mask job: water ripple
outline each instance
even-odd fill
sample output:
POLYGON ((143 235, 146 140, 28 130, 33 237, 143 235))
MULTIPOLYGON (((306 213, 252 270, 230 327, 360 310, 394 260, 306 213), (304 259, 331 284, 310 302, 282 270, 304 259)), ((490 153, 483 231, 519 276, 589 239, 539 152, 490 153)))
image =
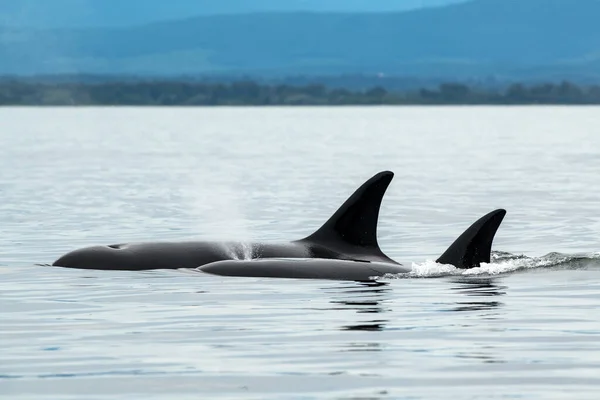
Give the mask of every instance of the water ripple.
MULTIPOLYGON (((168 109, 107 108, 57 109, 0 109, 0 230, 0 396, 13 399, 200 399, 431 399, 565 398, 596 399, 599 390, 600 344, 600 256, 598 243, 600 191, 594 190, 600 168, 600 122, 597 108, 462 108, 378 107, 374 108, 168 109), (397 173, 382 206, 379 240, 386 254, 413 266, 413 272, 371 284, 297 280, 217 277, 192 271, 113 272, 72 270, 48 267, 61 254, 81 246, 143 240, 220 239, 235 240, 291 240, 305 236, 318 227, 365 178, 387 168, 397 173), (493 262, 467 272, 426 260, 435 260, 473 220, 499 206, 509 210, 495 240, 493 262)), ((238 258, 247 257, 250 248, 233 249, 238 258)))

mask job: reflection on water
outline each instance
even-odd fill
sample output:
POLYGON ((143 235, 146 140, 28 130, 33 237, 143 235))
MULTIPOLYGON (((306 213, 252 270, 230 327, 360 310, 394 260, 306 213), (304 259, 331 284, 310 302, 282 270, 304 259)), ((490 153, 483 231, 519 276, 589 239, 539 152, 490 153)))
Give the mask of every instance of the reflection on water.
POLYGON ((345 345, 341 352, 381 352, 384 347, 381 342, 377 341, 378 342, 373 341, 369 342, 352 342, 345 345))
POLYGON ((486 364, 501 364, 507 362, 497 357, 498 349, 491 346, 486 347, 491 351, 489 352, 479 351, 475 351, 467 353, 459 353, 454 356, 457 358, 472 360, 479 360, 486 364))
MULTIPOLYGON (((358 286, 342 286, 336 292, 329 291, 331 298, 330 303, 336 305, 331 309, 338 310, 354 310, 358 314, 381 314, 390 310, 384 307, 385 302, 390 300, 391 288, 388 283, 382 284, 378 282, 369 283, 357 283, 358 286), (341 307, 336 306, 341 305, 341 307)), ((340 326, 340 330, 367 331, 379 331, 383 330, 389 321, 385 319, 377 318, 379 319, 366 321, 356 324, 340 326)))
MULTIPOLYGON (((473 315, 477 317, 476 321, 464 322, 460 326, 465 329, 472 329, 501 319, 501 313, 497 311, 505 304, 496 300, 482 300, 478 301, 463 301, 455 302, 456 306, 446 311, 457 312, 480 312, 473 315)), ((502 285, 496 284, 496 279, 487 277, 475 278, 458 278, 451 281, 452 283, 457 285, 450 288, 453 292, 462 296, 488 298, 496 298, 500 296, 505 296, 507 287, 502 285)), ((486 364, 495 364, 504 363, 501 349, 494 345, 473 347, 472 351, 457 352, 454 356, 459 359, 476 360, 486 364)), ((488 330, 493 331, 497 330, 491 325, 488 330)))
POLYGON ((503 304, 499 302, 495 302, 491 301, 492 302, 458 302, 459 306, 452 309, 450 311, 458 312, 467 311, 473 311, 490 310, 498 307, 503 304))
POLYGON ((460 285, 452 288, 452 289, 469 296, 498 296, 507 294, 504 290, 508 287, 495 284, 495 279, 487 277, 469 278, 459 277, 461 278, 454 278, 452 282, 460 285))
POLYGON ((350 325, 341 327, 341 330, 358 331, 380 331, 384 329, 385 323, 390 321, 384 320, 375 320, 373 321, 368 321, 369 323, 357 325, 350 325))
MULTIPOLYGON (((493 278, 457 278, 451 281, 457 285, 450 289, 462 295, 478 297, 493 297, 506 295, 505 286, 495 284, 493 278)), ((503 303, 499 301, 489 300, 487 301, 464 301, 456 302, 457 306, 447 311, 459 312, 470 311, 478 311, 493 310, 503 306, 503 303)), ((486 313, 486 318, 490 318, 490 315, 486 313)))

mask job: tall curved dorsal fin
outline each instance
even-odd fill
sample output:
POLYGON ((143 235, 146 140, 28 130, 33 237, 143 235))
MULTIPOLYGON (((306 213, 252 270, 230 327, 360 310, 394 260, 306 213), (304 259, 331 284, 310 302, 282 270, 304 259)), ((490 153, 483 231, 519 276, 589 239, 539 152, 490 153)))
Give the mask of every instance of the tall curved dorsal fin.
POLYGON ((497 231, 506 214, 506 210, 502 209, 498 209, 487 214, 474 223, 460 236, 455 241, 436 262, 442 264, 454 265, 456 267, 462 269, 479 268, 481 263, 490 263, 492 242, 497 231))
POLYGON ((302 240, 332 248, 353 255, 369 255, 390 260, 380 250, 377 239, 377 228, 380 208, 383 197, 394 176, 392 171, 383 171, 372 177, 354 192, 320 229, 302 240))

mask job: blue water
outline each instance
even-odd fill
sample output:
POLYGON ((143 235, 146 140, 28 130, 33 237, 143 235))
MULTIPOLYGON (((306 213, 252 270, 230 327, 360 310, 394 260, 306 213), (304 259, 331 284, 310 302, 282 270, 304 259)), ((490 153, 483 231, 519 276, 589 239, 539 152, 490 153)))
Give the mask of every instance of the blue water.
POLYGON ((198 399, 500 399, 597 399, 600 395, 600 212, 600 109, 591 107, 445 107, 447 108, 168 108, 3 108, 0 112, 0 397, 14 399, 198 399), (379 287, 343 282, 217 277, 191 271, 114 272, 69 270, 44 266, 66 252, 81 246, 145 240, 220 239, 286 241, 305 236, 322 224, 357 187, 376 172, 390 169, 396 174, 382 205, 379 241, 386 254, 413 267, 413 273, 387 279, 379 287), (494 262, 474 271, 459 271, 432 262, 472 221, 500 206, 509 211, 494 241, 494 262))

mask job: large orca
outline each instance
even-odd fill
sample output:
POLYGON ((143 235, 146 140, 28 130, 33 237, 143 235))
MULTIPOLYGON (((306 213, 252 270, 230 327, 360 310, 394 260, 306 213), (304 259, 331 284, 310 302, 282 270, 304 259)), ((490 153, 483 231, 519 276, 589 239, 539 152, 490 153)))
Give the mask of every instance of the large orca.
POLYGON ((377 225, 382 199, 394 175, 391 171, 384 171, 375 175, 354 192, 323 226, 308 237, 287 243, 252 243, 199 241, 179 242, 151 242, 87 247, 73 251, 59 258, 51 265, 72 268, 107 270, 141 270, 195 268, 218 261, 237 259, 235 254, 239 249, 249 247, 253 258, 307 258, 376 261, 397 264, 380 250, 377 240, 377 225))
MULTIPOLYGON (((395 274, 411 272, 411 268, 397 263, 378 260, 369 261, 359 260, 298 259, 261 259, 259 260, 234 260, 214 262, 199 268, 199 270, 211 274, 224 276, 315 279, 361 281, 370 281, 388 274, 395 274)), ((506 213, 504 209, 498 209, 487 214, 475 222, 461 235, 454 242, 435 262, 451 265, 461 269, 479 268, 481 263, 490 263, 491 257, 491 248, 494 237, 506 213)))

